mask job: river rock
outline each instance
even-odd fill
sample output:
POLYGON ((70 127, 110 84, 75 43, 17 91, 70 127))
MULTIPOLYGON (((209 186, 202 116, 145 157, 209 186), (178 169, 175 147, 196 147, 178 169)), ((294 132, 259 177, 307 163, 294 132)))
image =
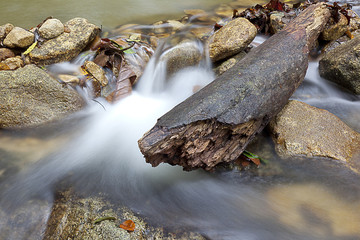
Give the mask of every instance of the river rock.
POLYGON ((0 26, 0 42, 1 42, 14 27, 12 24, 8 23, 7 24, 0 26))
POLYGON ((127 208, 115 205, 105 200, 105 196, 100 195, 93 197, 80 197, 68 190, 57 194, 48 222, 43 240, 64 239, 72 239, 76 240, 89 239, 99 239, 110 240, 114 239, 129 240, 165 239, 171 240, 180 239, 187 240, 196 239, 201 240, 205 239, 201 235, 193 233, 183 233, 178 236, 170 233, 167 237, 161 228, 152 228, 142 219, 136 216, 132 211, 127 208), (135 224, 135 231, 129 232, 119 227, 124 220, 132 220, 135 224), (113 217, 117 219, 113 220, 105 220, 98 223, 93 222, 102 217, 113 217))
POLYGON ((298 156, 305 155, 309 157, 326 157, 344 161, 348 161, 360 148, 360 134, 351 129, 336 116, 325 110, 316 108, 299 101, 291 100, 282 110, 270 123, 270 128, 272 133, 273 139, 276 144, 276 150, 280 156, 298 156))
POLYGON ((252 41, 255 37, 257 33, 257 29, 251 22, 244 18, 236 18, 218 30, 211 38, 209 44, 209 54, 212 61, 215 62, 226 58, 236 54, 245 49, 252 41))
POLYGON ((31 62, 36 64, 45 65, 64 61, 68 61, 72 59, 80 53, 95 37, 100 31, 100 28, 90 23, 84 18, 74 18, 65 23, 65 27, 69 30, 59 36, 50 40, 46 41, 40 46, 35 47, 29 54, 29 58, 31 62))
POLYGON ((186 67, 194 66, 198 64, 201 60, 203 55, 202 51, 196 46, 196 43, 188 41, 185 41, 181 43, 172 48, 167 51, 162 55, 160 60, 166 62, 166 71, 168 76, 170 76, 182 69, 186 67))
POLYGON ((323 31, 319 37, 326 41, 330 41, 335 40, 339 38, 343 35, 345 34, 345 33, 348 29, 348 21, 346 17, 342 14, 340 12, 339 16, 339 20, 337 22, 334 18, 330 18, 323 31))
POLYGON ((28 65, 15 71, 0 71, 0 97, 1 101, 0 108, 0 128, 16 128, 37 126, 51 121, 60 119, 80 109, 84 106, 84 101, 76 91, 72 89, 64 87, 55 79, 41 69, 34 65, 28 65))
POLYGON ((1 62, 2 63, 6 65, 7 67, 8 65, 8 70, 14 70, 20 68, 24 66, 24 62, 20 56, 18 56, 14 57, 8 58, 1 62))
POLYGON ((13 48, 19 47, 20 48, 25 48, 31 45, 34 41, 35 37, 33 33, 31 33, 31 32, 19 27, 14 27, 7 35, 5 38, 3 42, 6 47, 13 48))
MULTIPOLYGON (((343 196, 332 190, 330 185, 326 186, 314 183, 298 184, 291 183, 278 185, 270 188, 266 194, 266 201, 268 205, 274 212, 274 216, 282 223, 293 231, 302 233, 309 232, 312 237, 307 237, 303 236, 299 239, 357 239, 360 234, 360 216, 356 209, 360 209, 360 202, 357 198, 346 202, 347 196, 343 196)), ((337 184, 343 184, 341 182, 337 184)))
POLYGON ((48 19, 43 23, 39 29, 39 33, 42 38, 46 39, 50 39, 54 38, 58 36, 64 32, 64 26, 60 20, 56 19, 48 19))
POLYGON ((85 70, 92 75, 95 79, 97 81, 102 85, 100 86, 105 86, 108 84, 108 80, 106 77, 105 71, 103 70, 104 69, 92 61, 85 61, 84 65, 83 65, 85 70))
POLYGON ((356 94, 360 94, 360 36, 355 37, 355 38, 348 41, 327 52, 319 62, 319 71, 321 76, 342 86, 348 89, 356 94))
POLYGON ((15 57, 15 55, 13 51, 11 49, 7 48, 0 48, 0 62, 6 59, 6 58, 15 57))

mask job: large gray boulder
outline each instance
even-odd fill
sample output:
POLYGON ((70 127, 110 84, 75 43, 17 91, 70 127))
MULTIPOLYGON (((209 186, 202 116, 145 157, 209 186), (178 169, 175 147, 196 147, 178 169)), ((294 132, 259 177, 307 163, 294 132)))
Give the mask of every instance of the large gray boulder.
POLYGON ((209 43, 209 55, 212 61, 215 62, 232 56, 240 52, 246 48, 250 44, 257 34, 257 30, 255 26, 248 20, 244 18, 236 18, 228 23, 223 27, 214 33, 214 35, 210 38, 209 43))
POLYGON ((55 120, 61 119, 69 114, 82 108, 85 102, 75 90, 65 87, 47 73, 35 65, 28 65, 23 68, 13 71, 0 71, 0 128, 9 128, 30 127, 35 126, 55 120))
POLYGON ((334 82, 348 89, 356 94, 360 94, 360 36, 356 36, 355 38, 344 43, 326 53, 320 61, 319 64, 319 72, 322 77, 334 82))
POLYGON ((29 53, 30 62, 35 64, 46 65, 64 61, 68 61, 72 59, 78 55, 95 37, 100 31, 100 28, 90 23, 84 18, 75 18, 68 21, 65 25, 66 31, 57 37, 44 42, 41 46, 38 46, 29 53))
POLYGON ((356 132, 349 127, 336 116, 325 110, 310 106, 305 103, 294 100, 291 100, 282 110, 270 123, 270 128, 277 151, 280 156, 297 156, 320 157, 325 157, 340 160, 345 162, 351 159, 353 155, 357 153, 360 149, 360 134, 356 132))

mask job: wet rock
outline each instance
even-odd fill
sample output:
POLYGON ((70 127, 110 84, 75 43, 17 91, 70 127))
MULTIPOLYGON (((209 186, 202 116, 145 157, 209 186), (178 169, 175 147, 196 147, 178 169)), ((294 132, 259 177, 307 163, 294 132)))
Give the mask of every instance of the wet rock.
POLYGON ((170 76, 180 70, 181 70, 186 67, 195 66, 200 63, 201 60, 203 55, 202 51, 196 46, 196 43, 192 42, 184 41, 167 51, 162 55, 160 60, 166 62, 167 75, 170 76))
POLYGON ((50 216, 48 222, 43 240, 52 239, 108 239, 135 240, 158 239, 205 239, 198 234, 193 233, 185 234, 181 237, 177 237, 173 235, 166 236, 162 229, 149 227, 147 223, 142 219, 138 217, 129 209, 115 205, 105 200, 105 196, 87 197, 81 197, 74 194, 70 191, 66 191, 57 194, 53 208, 50 216), (124 220, 132 220, 135 224, 135 229, 132 233, 118 227, 124 220), (105 220, 95 224, 94 221, 102 217, 112 217, 117 218, 114 220, 105 220))
POLYGON ((215 62, 226 58, 236 54, 245 49, 251 42, 255 37, 257 33, 257 29, 251 22, 244 18, 236 18, 214 33, 209 42, 209 54, 212 61, 215 62))
POLYGON ((285 24, 282 19, 285 17, 285 13, 283 12, 273 12, 270 16, 270 30, 272 33, 276 33, 278 32, 284 28, 285 24))
POLYGON ((340 17, 339 21, 335 22, 337 21, 333 18, 330 18, 323 31, 320 36, 320 38, 326 41, 330 41, 335 40, 339 38, 343 35, 345 34, 345 33, 348 29, 348 21, 346 17, 342 14, 340 13, 339 17, 340 17))
POLYGON ((6 58, 15 57, 15 55, 13 51, 11 49, 7 48, 0 48, 0 62, 6 59, 6 58))
MULTIPOLYGON (((334 40, 325 45, 323 49, 321 50, 321 54, 323 55, 335 48, 344 43, 352 39, 349 36, 345 35, 336 40, 334 40)), ((353 37, 359 37, 360 35, 360 30, 357 30, 351 33, 353 37)))
POLYGON ((305 155, 309 157, 326 157, 344 161, 348 161, 360 148, 360 134, 351 129, 336 116, 325 110, 316 108, 299 101, 291 100, 282 110, 270 123, 270 128, 272 133, 273 139, 276 144, 276 150, 280 156, 301 156, 305 155))
POLYGON ((12 24, 8 23, 7 24, 0 26, 0 42, 3 41, 8 34, 14 27, 12 24))
POLYGON ((39 29, 39 35, 45 39, 50 39, 54 38, 58 36, 64 32, 64 26, 59 19, 48 19, 43 23, 39 29))
POLYGON ((89 23, 86 19, 82 18, 74 18, 65 23, 65 27, 69 30, 57 37, 44 42, 40 47, 38 46, 29 53, 29 58, 31 62, 36 64, 45 65, 64 61, 68 61, 72 59, 80 53, 96 36, 100 31, 98 27, 93 24, 89 23))
POLYGON ((72 84, 76 85, 80 83, 80 79, 76 76, 64 74, 60 74, 59 76, 58 74, 58 78, 62 81, 66 83, 72 84))
POLYGON ((15 71, 0 71, 0 97, 1 101, 0 110, 0 128, 16 128, 37 126, 51 121, 58 120, 83 107, 84 102, 80 96, 75 90, 64 87, 56 80, 44 71, 34 65, 28 65, 15 71))
POLYGON ((355 93, 356 94, 360 94, 360 36, 358 36, 353 39, 346 42, 338 46, 325 54, 319 62, 319 71, 321 76, 342 86, 355 93))
POLYGON ((223 62, 220 63, 220 65, 216 66, 214 70, 214 72, 217 74, 215 75, 220 75, 224 73, 226 71, 232 67, 240 60, 247 55, 245 51, 243 51, 239 53, 223 62))
POLYGON ((102 67, 101 67, 95 63, 91 61, 85 61, 84 65, 83 65, 85 70, 93 76, 96 81, 97 81, 102 85, 100 86, 105 86, 108 84, 108 80, 106 77, 105 71, 104 71, 102 67))
POLYGON ((6 47, 13 48, 19 47, 20 48, 25 48, 31 45, 34 41, 35 37, 33 33, 31 33, 31 32, 19 27, 14 27, 7 35, 5 38, 3 42, 6 47))
POLYGON ((16 57, 7 58, 7 59, 1 62, 2 63, 8 66, 9 69, 7 70, 14 70, 20 68, 24 66, 24 63, 21 57, 20 56, 16 56, 16 57))
POLYGON ((269 206, 274 212, 274 216, 280 220, 284 225, 289 227, 293 231, 308 232, 320 239, 357 239, 360 234, 360 216, 355 209, 360 209, 360 203, 358 200, 352 201, 343 201, 347 197, 340 196, 333 191, 321 185, 315 184, 291 184, 289 185, 284 185, 271 188, 266 195, 269 206), (345 219, 346 224, 343 223, 345 219))

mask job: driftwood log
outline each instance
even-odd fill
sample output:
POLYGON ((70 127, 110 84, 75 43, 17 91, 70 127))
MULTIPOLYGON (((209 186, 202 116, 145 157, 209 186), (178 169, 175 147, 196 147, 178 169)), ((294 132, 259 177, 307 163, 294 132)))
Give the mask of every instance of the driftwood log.
POLYGON ((297 17, 282 31, 272 36, 261 45, 253 50, 233 67, 221 75, 210 84, 175 107, 159 119, 154 127, 139 140, 139 146, 148 163, 155 167, 162 162, 181 166, 186 170, 202 168, 208 171, 221 162, 229 162, 237 159, 245 149, 248 143, 268 124, 269 120, 281 110, 295 90, 303 80, 307 69, 309 48, 318 37, 330 15, 329 10, 322 4, 316 4, 309 7, 297 17))

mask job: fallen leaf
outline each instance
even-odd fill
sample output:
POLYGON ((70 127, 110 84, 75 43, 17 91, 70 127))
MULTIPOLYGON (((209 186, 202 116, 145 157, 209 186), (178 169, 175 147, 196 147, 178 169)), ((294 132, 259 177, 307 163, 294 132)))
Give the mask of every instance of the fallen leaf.
POLYGON ((26 55, 30 53, 36 46, 38 42, 36 40, 32 45, 28 47, 28 49, 22 54, 26 55))
POLYGON ((134 231, 135 227, 135 223, 131 220, 127 220, 125 221, 121 224, 120 225, 119 227, 126 230, 131 232, 134 231))

